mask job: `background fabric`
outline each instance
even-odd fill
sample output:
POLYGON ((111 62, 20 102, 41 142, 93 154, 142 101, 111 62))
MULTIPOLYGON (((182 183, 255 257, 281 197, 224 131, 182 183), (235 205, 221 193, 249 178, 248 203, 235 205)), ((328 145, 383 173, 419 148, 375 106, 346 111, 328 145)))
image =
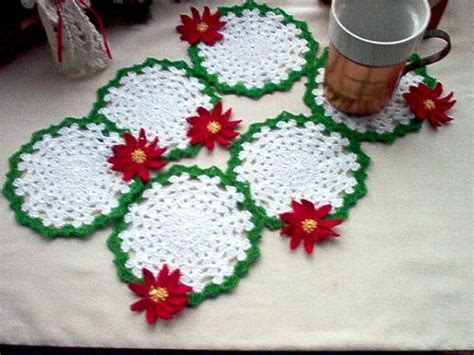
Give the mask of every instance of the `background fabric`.
MULTIPOLYGON (((106 241, 111 229, 100 231, 83 240, 71 239, 46 240, 30 230, 17 224, 5 198, 0 199, 0 343, 116 347, 239 349, 465 349, 474 347, 473 226, 473 101, 472 32, 468 26, 474 16, 474 6, 467 0, 452 0, 439 27, 446 29, 453 37, 453 50, 447 59, 430 67, 430 73, 442 80, 447 91, 454 90, 458 103, 452 111, 456 121, 436 133, 426 124, 419 134, 410 134, 391 145, 363 143, 363 149, 372 159, 367 181, 369 192, 350 212, 350 218, 339 228, 343 238, 316 247, 312 256, 305 255, 303 248, 290 253, 287 239, 265 230, 261 244, 262 256, 233 293, 206 302, 196 309, 189 309, 172 322, 149 327, 141 315, 130 312, 127 307, 137 298, 118 279, 106 241)), ((164 0, 155 4, 153 20, 145 25, 118 27, 109 30, 114 59, 112 66, 97 76, 79 80, 67 80, 54 67, 49 48, 45 45, 27 53, 0 70, 0 182, 3 186, 8 168, 7 159, 37 130, 59 122, 66 116, 80 117, 87 114, 95 100, 95 91, 114 77, 117 69, 142 62, 148 57, 190 60, 186 53, 187 43, 181 42, 175 30, 180 14, 189 12, 189 6, 221 5, 232 1, 197 1, 174 4, 164 0)), ((259 101, 231 95, 224 96, 224 106, 234 108, 234 119, 243 118, 242 132, 253 122, 262 121, 284 111, 308 114, 309 110, 303 103, 304 77, 288 92, 264 96, 259 101)), ((316 40, 327 46, 328 9, 313 0, 267 2, 282 7, 297 18, 307 21, 316 40)), ((220 148, 210 154, 203 149, 196 159, 186 159, 184 163, 224 167, 229 154, 220 148)), ((438 47, 438 43, 432 43, 421 52, 438 47)))

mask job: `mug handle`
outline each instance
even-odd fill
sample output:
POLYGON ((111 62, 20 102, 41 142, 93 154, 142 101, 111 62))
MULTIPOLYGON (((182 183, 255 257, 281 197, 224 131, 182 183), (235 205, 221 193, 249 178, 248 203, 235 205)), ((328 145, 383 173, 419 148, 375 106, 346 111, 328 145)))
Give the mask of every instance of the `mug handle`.
POLYGON ((407 64, 404 69, 402 75, 404 75, 409 72, 414 70, 428 65, 439 61, 445 57, 450 52, 451 48, 451 41, 450 37, 448 33, 442 30, 438 29, 429 29, 424 33, 423 39, 435 38, 439 38, 445 40, 446 44, 442 50, 436 53, 413 62, 407 64))

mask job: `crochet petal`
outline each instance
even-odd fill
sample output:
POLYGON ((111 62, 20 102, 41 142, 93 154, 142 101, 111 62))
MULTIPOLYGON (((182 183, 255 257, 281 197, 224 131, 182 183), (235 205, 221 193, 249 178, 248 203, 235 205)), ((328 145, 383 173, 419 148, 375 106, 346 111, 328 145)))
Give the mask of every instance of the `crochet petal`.
POLYGON ((149 306, 150 302, 148 299, 140 299, 132 304, 131 306, 130 304, 130 310, 134 312, 141 312, 145 310, 149 306))
POLYGON ((128 285, 129 289, 135 293, 136 294, 142 296, 147 296, 150 288, 149 285, 145 284, 135 283, 131 283, 129 284, 128 285))
POLYGON ((149 270, 145 268, 143 268, 142 273, 143 273, 143 277, 146 285, 153 285, 155 282, 155 278, 152 272, 149 270))
POLYGON ((304 241, 304 247, 306 251, 308 254, 312 254, 314 247, 314 242, 309 238, 305 238, 304 241))
POLYGON ((333 207, 329 204, 327 204, 322 206, 316 210, 316 216, 319 218, 323 218, 327 216, 330 212, 332 208, 333 207))
POLYGON ((157 286, 165 286, 167 283, 169 272, 169 268, 167 264, 164 264, 158 275, 157 282, 156 281, 157 286))
POLYGON ((201 17, 198 10, 194 7, 191 7, 192 16, 194 21, 197 23, 201 21, 201 17))
POLYGON ((335 226, 339 225, 344 221, 341 219, 335 219, 331 220, 322 220, 318 221, 318 225, 322 227, 331 228, 335 226))
POLYGON ((150 305, 146 310, 146 319, 149 324, 155 324, 158 318, 158 314, 156 313, 155 308, 153 305, 150 305))
POLYGON ((139 168, 138 173, 139 177, 145 182, 149 181, 150 177, 150 173, 148 168, 144 165, 143 165, 139 168))
POLYGON ((290 249, 294 250, 295 249, 297 248, 300 243, 302 239, 302 238, 301 234, 296 234, 291 237, 290 244, 290 249))

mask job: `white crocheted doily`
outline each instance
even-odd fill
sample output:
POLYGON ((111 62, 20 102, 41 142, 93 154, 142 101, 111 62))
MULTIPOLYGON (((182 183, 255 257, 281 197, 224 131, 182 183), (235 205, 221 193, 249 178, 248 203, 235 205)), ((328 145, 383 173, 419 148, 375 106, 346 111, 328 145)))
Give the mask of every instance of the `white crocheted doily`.
POLYGON ((33 145, 34 152, 21 154, 21 160, 18 165, 18 170, 22 172, 21 176, 13 181, 14 190, 17 195, 24 197, 24 202, 21 207, 22 211, 32 218, 39 218, 46 227, 60 228, 70 224, 75 228, 92 224, 97 216, 110 214, 119 204, 119 196, 130 191, 130 183, 123 181, 121 175, 110 171, 110 165, 106 159, 113 154, 111 146, 122 143, 122 139, 117 133, 104 131, 105 127, 101 124, 91 123, 87 125, 87 129, 80 128, 76 122, 70 126, 59 129, 57 136, 46 134, 33 145))
POLYGON ((301 127, 294 119, 278 122, 275 129, 263 125, 259 132, 253 134, 251 140, 242 144, 241 150, 237 156, 242 163, 234 168, 238 181, 249 183, 252 196, 259 206, 266 210, 269 217, 276 217, 281 213, 291 210, 290 203, 292 199, 307 199, 320 206, 329 203, 335 208, 343 206, 344 202, 344 195, 354 193, 357 182, 353 173, 361 168, 356 154, 348 150, 349 140, 336 132, 328 132, 323 124, 316 124, 312 122, 307 122, 301 127))
POLYGON ((189 125, 185 118, 197 115, 197 108, 203 107, 209 110, 213 108, 212 97, 204 92, 206 86, 196 78, 189 76, 187 70, 178 68, 172 64, 163 65, 159 62, 149 59, 141 70, 131 70, 120 78, 118 85, 110 84, 106 87, 108 91, 103 98, 103 107, 98 111, 121 128, 131 130, 133 134, 138 135, 140 129, 144 128, 148 136, 153 137, 158 136, 160 140, 160 145, 171 148, 185 149, 189 144, 187 133, 189 125))
POLYGON ((166 262, 172 269, 179 268, 182 273, 182 282, 192 287, 195 292, 201 292, 209 283, 222 284, 225 278, 233 274, 235 265, 246 258, 246 251, 252 246, 246 234, 255 226, 251 221, 252 214, 248 211, 239 209, 237 204, 245 199, 243 194, 237 191, 235 187, 222 185, 220 178, 201 175, 194 179, 186 173, 168 178, 170 183, 164 186, 158 182, 153 183, 143 194, 143 200, 138 203, 131 204, 124 220, 129 226, 117 236, 122 240, 121 249, 130 256, 125 265, 136 276, 140 278, 144 267, 157 273, 166 262))
POLYGON ((224 39, 211 46, 202 43, 198 45, 198 55, 201 60, 201 64, 209 74, 217 76, 218 83, 230 86, 241 84, 247 89, 257 88, 261 89, 266 85, 271 83, 277 85, 282 82, 289 79, 290 73, 302 70, 306 63, 305 55, 310 49, 310 44, 302 35, 302 31, 293 23, 286 23, 284 15, 271 11, 264 13, 257 8, 243 10, 242 15, 234 13, 231 8, 221 20, 226 22, 225 27, 218 31, 223 34, 224 39))
POLYGON ((423 77, 419 75, 409 73, 403 76, 400 80, 399 85, 389 103, 382 111, 371 115, 362 117, 350 115, 337 110, 325 98, 322 85, 324 81, 324 68, 319 68, 316 79, 317 87, 313 90, 314 100, 316 104, 320 105, 324 108, 325 114, 335 122, 344 124, 350 129, 360 133, 365 133, 371 131, 381 134, 390 133, 394 132, 395 128, 400 125, 408 125, 416 117, 410 109, 402 95, 409 91, 409 87, 417 84, 423 81, 423 77))

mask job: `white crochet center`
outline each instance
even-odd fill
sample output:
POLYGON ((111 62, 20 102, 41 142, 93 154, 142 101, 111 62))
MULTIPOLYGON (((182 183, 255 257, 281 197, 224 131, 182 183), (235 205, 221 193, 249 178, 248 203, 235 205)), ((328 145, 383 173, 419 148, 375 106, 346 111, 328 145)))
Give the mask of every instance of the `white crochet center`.
POLYGON ((223 29, 219 30, 225 38, 211 47, 203 43, 199 44, 199 55, 203 60, 202 64, 209 74, 217 74, 219 82, 232 86, 241 83, 248 89, 255 88, 262 88, 269 83, 277 84, 287 79, 291 71, 301 71, 306 63, 304 56, 309 50, 309 45, 305 39, 301 37, 301 30, 291 23, 283 24, 283 16, 270 11, 264 15, 260 13, 258 9, 248 10, 243 11, 242 17, 230 12, 221 19, 227 22, 223 29))
POLYGON ((24 197, 25 201, 21 209, 31 217, 41 219, 44 225, 57 228, 70 224, 76 228, 93 223, 95 216, 110 214, 113 208, 118 207, 118 197, 122 194, 130 191, 129 184, 122 180, 121 175, 110 171, 110 165, 106 159, 113 154, 111 148, 114 145, 123 143, 121 138, 116 132, 104 134, 104 124, 89 124, 86 129, 80 128, 76 123, 68 127, 64 127, 59 130, 59 135, 54 137, 47 134, 39 141, 34 144, 34 150, 31 154, 27 153, 22 154, 18 168, 23 174, 13 182, 16 194, 24 197))
POLYGON ((159 137, 160 145, 172 148, 185 149, 189 143, 189 139, 186 134, 189 128, 186 118, 197 115, 197 109, 201 106, 209 110, 213 107, 210 96, 203 93, 205 86, 193 77, 188 77, 186 71, 175 67, 163 68, 159 63, 143 69, 141 74, 130 72, 120 79, 120 87, 110 87, 104 98, 108 105, 98 111, 122 128, 129 128, 136 136, 143 127, 149 137, 159 137))
POLYGON ((342 207, 344 194, 352 194, 357 183, 352 173, 360 168, 356 154, 347 150, 350 141, 336 132, 327 132, 322 124, 308 122, 299 127, 293 119, 287 122, 279 122, 276 129, 265 126, 257 133, 253 135, 254 141, 243 143, 239 158, 242 164, 234 169, 240 182, 249 182, 252 195, 256 202, 265 209, 270 217, 275 217, 279 214, 291 210, 290 204, 292 199, 306 198, 319 206, 329 203, 335 208, 342 207))
POLYGON ((402 95, 409 91, 410 86, 415 85, 423 81, 423 76, 408 73, 400 79, 399 85, 387 106, 382 111, 368 116, 360 117, 344 113, 334 108, 325 98, 322 85, 324 81, 324 68, 319 68, 316 81, 319 85, 313 92, 315 102, 323 107, 325 111, 325 115, 331 118, 337 123, 342 123, 352 130, 360 133, 364 133, 369 131, 373 131, 379 134, 392 133, 398 125, 407 125, 416 117, 410 109, 402 95))
POLYGON ((221 284, 227 276, 232 275, 237 262, 246 259, 246 252, 251 246, 246 233, 254 227, 250 212, 238 209, 238 202, 242 202, 244 197, 235 187, 222 185, 219 178, 202 175, 192 180, 188 174, 184 173, 179 176, 172 176, 170 180, 171 184, 164 186, 156 182, 143 193, 144 201, 130 205, 129 212, 125 217, 125 222, 129 224, 128 228, 119 234, 121 241, 121 249, 130 255, 125 267, 131 269, 134 275, 141 277, 143 267, 158 272, 166 262, 172 269, 179 268, 182 273, 182 281, 193 288, 194 292, 201 292, 208 283, 221 284))

